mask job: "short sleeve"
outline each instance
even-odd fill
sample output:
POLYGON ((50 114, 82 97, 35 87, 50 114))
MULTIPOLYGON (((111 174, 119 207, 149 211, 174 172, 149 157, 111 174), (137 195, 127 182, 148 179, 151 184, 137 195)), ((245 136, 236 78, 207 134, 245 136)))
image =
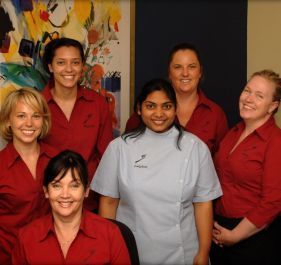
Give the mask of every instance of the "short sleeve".
POLYGON ((218 177, 216 172, 210 152, 207 146, 203 143, 199 143, 198 146, 199 166, 199 171, 197 180, 196 184, 196 188, 193 200, 193 202, 203 202, 213 200, 221 196, 222 192, 218 177))
POLYGON ((119 191, 118 181, 119 171, 119 160, 120 160, 119 156, 118 139, 114 139, 109 145, 103 155, 90 186, 91 189, 98 193, 102 195, 107 196, 114 198, 120 198, 119 191))

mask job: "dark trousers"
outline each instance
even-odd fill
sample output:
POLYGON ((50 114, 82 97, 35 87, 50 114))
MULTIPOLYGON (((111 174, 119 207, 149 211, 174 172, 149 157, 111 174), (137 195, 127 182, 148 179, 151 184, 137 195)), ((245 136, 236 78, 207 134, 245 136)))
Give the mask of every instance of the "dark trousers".
MULTIPOLYGON (((270 226, 256 234, 232 246, 228 247, 225 246, 221 248, 217 244, 212 243, 210 254, 211 265, 276 265, 281 264, 281 217, 278 217, 270 226)), ((240 222, 242 218, 238 219, 233 219, 227 218, 220 216, 215 216, 215 220, 221 225, 228 229, 232 229, 240 222)))

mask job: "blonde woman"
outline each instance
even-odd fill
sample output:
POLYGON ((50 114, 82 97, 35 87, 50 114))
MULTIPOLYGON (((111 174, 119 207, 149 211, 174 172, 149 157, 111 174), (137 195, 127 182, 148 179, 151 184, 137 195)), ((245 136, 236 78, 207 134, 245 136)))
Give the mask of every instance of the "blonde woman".
POLYGON ((42 185, 43 170, 48 162, 56 153, 54 149, 40 142, 48 133, 51 125, 49 108, 43 97, 35 89, 29 88, 21 88, 8 94, 3 103, 0 113, 0 133, 2 138, 8 142, 6 146, 0 153, 0 235, 0 265, 11 264, 11 254, 17 235, 18 229, 32 220, 44 214, 48 211, 48 205, 45 200, 42 185))
POLYGON ((215 221, 213 232, 213 243, 211 254, 211 265, 222 264, 234 265, 239 264, 272 265, 281 264, 280 246, 281 242, 281 221, 279 217, 281 209, 281 165, 280 161, 281 153, 281 131, 277 126, 273 117, 279 106, 281 97, 281 79, 278 74, 270 70, 263 70, 253 74, 242 91, 239 100, 239 110, 242 121, 232 128, 222 141, 219 149, 215 157, 215 164, 224 195, 216 200, 215 211, 215 221))

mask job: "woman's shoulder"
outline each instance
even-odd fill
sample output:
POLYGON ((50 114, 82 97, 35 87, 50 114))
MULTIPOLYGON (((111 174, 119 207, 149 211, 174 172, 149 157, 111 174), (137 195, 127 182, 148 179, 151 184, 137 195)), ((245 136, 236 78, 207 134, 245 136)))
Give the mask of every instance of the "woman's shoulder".
POLYGON ((6 168, 8 165, 9 164, 16 159, 19 155, 14 146, 12 142, 8 142, 5 147, 1 150, 0 151, 0 162, 1 160, 0 166, 1 168, 4 167, 6 168))
POLYGON ((202 143, 204 142, 199 138, 199 137, 192 133, 187 131, 183 131, 182 134, 182 139, 184 139, 186 141, 197 142, 201 144, 202 143))
POLYGON ((85 227, 85 229, 93 229, 94 226, 98 232, 102 233, 106 232, 106 234, 109 230, 113 230, 118 229, 117 225, 112 221, 109 219, 104 218, 96 214, 84 209, 85 227))
POLYGON ((105 102, 106 100, 105 96, 104 96, 100 93, 99 93, 95 90, 83 87, 80 87, 80 88, 82 91, 84 97, 88 100, 92 100, 101 102, 105 102))
POLYGON ((39 141, 41 152, 41 153, 45 153, 47 156, 52 157, 56 156, 56 155, 61 151, 52 145, 50 145, 50 144, 43 141, 39 141))
POLYGON ((204 150, 206 150, 204 149, 209 150, 209 149, 205 142, 200 139, 199 137, 192 133, 191 132, 183 131, 182 140, 185 145, 189 145, 191 143, 197 145, 200 149, 204 150))
POLYGON ((52 220, 51 214, 47 214, 47 215, 38 218, 32 221, 19 229, 19 236, 23 241, 27 241, 27 242, 31 239, 34 241, 40 240, 41 236, 46 234, 50 226, 51 226, 52 220))
POLYGON ((270 135, 269 140, 272 142, 279 143, 280 145, 279 144, 279 148, 281 144, 281 128, 277 126, 276 122, 272 127, 271 133, 271 137, 270 135))
POLYGON ((122 136, 119 136, 111 140, 106 149, 106 153, 116 153, 120 152, 120 150, 129 146, 130 144, 130 139, 128 140, 123 139, 122 136))
POLYGON ((210 110, 211 110, 217 113, 221 113, 225 114, 225 113, 222 107, 217 103, 208 97, 201 91, 199 95, 200 95, 201 102, 208 106, 210 110))

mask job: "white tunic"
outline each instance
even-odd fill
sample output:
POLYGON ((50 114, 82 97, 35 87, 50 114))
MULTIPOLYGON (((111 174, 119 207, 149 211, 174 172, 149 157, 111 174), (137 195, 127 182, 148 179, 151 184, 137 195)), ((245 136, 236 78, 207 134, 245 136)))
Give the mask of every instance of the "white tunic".
POLYGON ((101 194, 115 198, 120 198, 116 219, 126 224, 132 231, 136 239, 141 264, 191 264, 198 249, 198 240, 194 216, 193 202, 202 202, 212 200, 222 195, 220 186, 208 147, 195 135, 185 132, 180 143, 181 151, 176 145, 178 130, 173 127, 168 131, 160 134, 147 129, 144 134, 136 138, 127 138, 126 143, 121 137, 117 138, 110 143, 102 158, 91 185, 92 189, 101 194))

